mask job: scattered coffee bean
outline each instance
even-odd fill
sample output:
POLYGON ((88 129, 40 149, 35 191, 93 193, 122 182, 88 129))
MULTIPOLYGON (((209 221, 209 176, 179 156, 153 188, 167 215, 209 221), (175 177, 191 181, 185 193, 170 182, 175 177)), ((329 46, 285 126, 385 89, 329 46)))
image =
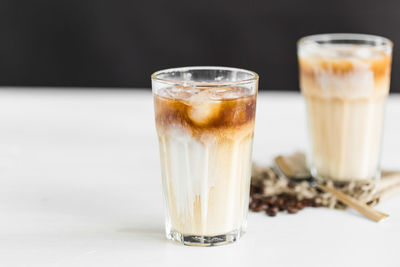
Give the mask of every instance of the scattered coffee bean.
POLYGON ((283 206, 285 201, 284 197, 282 196, 278 198, 276 202, 277 205, 279 206, 283 206))
POLYGON ((274 207, 271 207, 268 209, 276 213, 280 210, 279 209, 277 206, 272 206, 274 207))
POLYGON ((262 199, 262 201, 263 203, 269 205, 270 203, 270 202, 269 198, 265 197, 262 199))
POLYGON ((288 200, 289 201, 285 202, 285 204, 287 207, 288 208, 295 207, 296 205, 296 201, 294 200, 290 200, 292 199, 288 200))
POLYGON ((249 206, 250 210, 254 211, 255 208, 259 205, 258 201, 253 200, 251 201, 249 206))
POLYGON ((313 202, 313 200, 311 199, 304 199, 301 201, 304 207, 308 207, 312 206, 313 202))
POLYGON ((288 209, 287 209, 289 214, 294 214, 298 212, 299 210, 296 208, 292 207, 288 207, 288 209))
POLYGON ((250 189, 250 195, 251 197, 249 205, 249 209, 255 212, 265 211, 268 216, 276 216, 278 212, 286 211, 290 214, 294 214, 306 207, 319 207, 322 205, 316 202, 315 199, 306 198, 299 200, 295 195, 284 193, 274 196, 263 196, 261 187, 259 187, 252 185, 250 189))
POLYGON ((267 215, 273 217, 277 215, 277 212, 275 210, 271 209, 267 209, 266 212, 267 215))
POLYGON ((262 203, 261 204, 257 206, 257 207, 253 210, 257 212, 265 210, 269 207, 268 206, 262 203))
POLYGON ((297 202, 296 201, 295 208, 297 208, 298 210, 302 210, 304 207, 301 201, 297 202))

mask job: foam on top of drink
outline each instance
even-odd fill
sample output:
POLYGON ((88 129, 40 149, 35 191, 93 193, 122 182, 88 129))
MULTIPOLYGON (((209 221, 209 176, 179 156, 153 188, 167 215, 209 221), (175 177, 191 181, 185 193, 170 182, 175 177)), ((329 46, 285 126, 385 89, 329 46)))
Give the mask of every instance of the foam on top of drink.
POLYGON ((244 87, 226 87, 204 88, 168 87, 159 91, 154 95, 157 127, 165 128, 174 127, 182 127, 192 132, 193 135, 198 135, 205 132, 213 131, 213 134, 224 129, 230 129, 237 132, 241 126, 250 123, 254 123, 256 96, 252 94, 251 90, 244 87))
POLYGON ((326 97, 364 98, 387 93, 389 83, 391 64, 391 54, 385 47, 364 45, 344 44, 317 44, 310 42, 311 43, 302 44, 298 52, 300 72, 300 78, 302 91, 307 94, 317 94, 326 97))

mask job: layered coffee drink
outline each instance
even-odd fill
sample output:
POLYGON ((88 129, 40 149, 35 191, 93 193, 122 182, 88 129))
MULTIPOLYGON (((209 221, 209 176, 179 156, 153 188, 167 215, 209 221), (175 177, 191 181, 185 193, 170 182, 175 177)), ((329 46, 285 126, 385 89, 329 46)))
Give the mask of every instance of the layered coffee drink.
POLYGON ((366 35, 338 34, 305 37, 299 41, 298 53, 300 80, 300 88, 306 100, 311 146, 311 153, 310 163, 313 175, 338 181, 346 181, 370 179, 378 176, 385 102, 389 91, 391 63, 391 42, 384 38, 366 35))
MULTIPOLYGON (((244 232, 249 201, 249 193, 251 170, 251 159, 255 117, 257 80, 251 80, 249 84, 236 84, 225 86, 224 81, 209 85, 199 83, 194 86, 190 84, 161 85, 157 90, 153 90, 154 94, 156 125, 159 141, 164 192, 167 214, 167 237, 188 244, 195 244, 212 245, 234 241, 244 232)), ((214 75, 210 73, 205 75, 214 75)))

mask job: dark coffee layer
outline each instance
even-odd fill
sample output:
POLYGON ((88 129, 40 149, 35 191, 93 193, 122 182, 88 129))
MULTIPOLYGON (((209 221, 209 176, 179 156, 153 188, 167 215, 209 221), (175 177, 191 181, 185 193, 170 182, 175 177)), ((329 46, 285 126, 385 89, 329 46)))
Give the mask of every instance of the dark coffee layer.
POLYGON ((206 132, 211 132, 225 130, 234 130, 240 131, 242 127, 249 127, 253 128, 254 124, 256 104, 256 95, 250 95, 229 99, 197 99, 194 97, 187 99, 174 99, 154 94, 156 123, 159 130, 165 130, 171 127, 175 127, 178 125, 190 131, 194 136, 206 132))

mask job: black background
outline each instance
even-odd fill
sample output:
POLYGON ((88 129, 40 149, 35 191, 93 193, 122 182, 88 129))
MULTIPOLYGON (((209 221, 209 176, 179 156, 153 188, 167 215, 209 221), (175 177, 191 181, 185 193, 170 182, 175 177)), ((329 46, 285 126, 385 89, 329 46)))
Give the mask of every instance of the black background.
POLYGON ((150 0, 144 1, 74 0, 0 0, 0 85, 31 86, 136 87, 150 87, 150 74, 156 70, 171 67, 197 65, 218 65, 240 67, 256 71, 261 75, 260 88, 275 90, 298 90, 296 51, 297 38, 310 34, 336 32, 350 32, 376 34, 390 38, 395 43, 391 90, 400 92, 400 79, 396 74, 399 67, 399 57, 395 46, 400 43, 400 1, 364 1, 360 0, 344 1, 291 1, 287 0, 273 1, 248 1, 242 0, 220 1, 200 0, 194 1, 184 0, 174 1, 150 0))

